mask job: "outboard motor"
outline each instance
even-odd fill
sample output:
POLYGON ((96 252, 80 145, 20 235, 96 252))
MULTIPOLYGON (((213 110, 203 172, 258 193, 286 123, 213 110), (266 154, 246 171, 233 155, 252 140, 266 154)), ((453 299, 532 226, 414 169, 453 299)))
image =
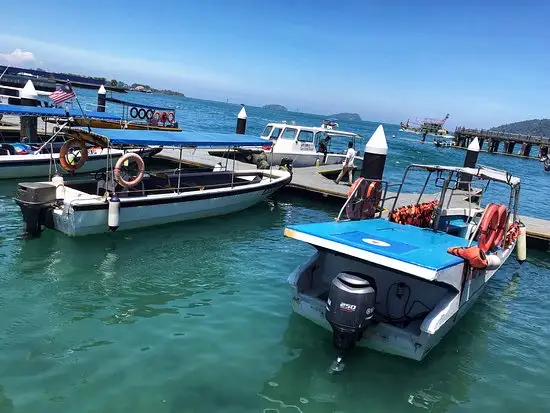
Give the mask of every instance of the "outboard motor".
POLYGON ((374 315, 376 298, 376 284, 372 278, 354 272, 341 272, 333 279, 328 296, 325 316, 333 331, 333 345, 340 351, 340 355, 333 365, 332 370, 340 372, 343 368, 342 359, 346 352, 353 348, 362 337, 363 332, 371 323, 374 315))
POLYGON ((56 186, 49 184, 36 182, 34 183, 20 183, 18 189, 15 201, 21 209, 24 222, 24 231, 29 235, 36 236, 41 234, 42 225, 53 228, 53 221, 52 208, 56 201, 56 186))

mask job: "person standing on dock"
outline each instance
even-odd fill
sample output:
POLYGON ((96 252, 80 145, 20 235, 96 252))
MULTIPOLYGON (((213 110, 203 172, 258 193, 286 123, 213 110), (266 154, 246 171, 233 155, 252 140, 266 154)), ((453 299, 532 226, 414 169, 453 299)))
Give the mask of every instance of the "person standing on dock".
POLYGON ((341 172, 340 173, 334 182, 338 185, 340 181, 345 175, 347 172, 349 179, 349 184, 352 185, 353 183, 353 173, 354 161, 356 154, 356 152, 353 147, 353 142, 350 141, 348 144, 348 148, 341 172))

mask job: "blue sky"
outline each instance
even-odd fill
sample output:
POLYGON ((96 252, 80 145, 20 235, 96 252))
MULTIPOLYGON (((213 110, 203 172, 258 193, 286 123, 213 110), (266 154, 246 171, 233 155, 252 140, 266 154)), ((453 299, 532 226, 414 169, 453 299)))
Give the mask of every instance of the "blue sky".
POLYGON ((2 4, 3 23, 0 29, 0 61, 52 70, 104 76, 130 82, 144 82, 160 88, 174 88, 194 97, 257 105, 280 103, 292 109, 323 114, 347 111, 359 113, 366 120, 397 122, 418 117, 441 117, 450 112, 449 126, 460 125, 483 127, 527 119, 550 117, 550 2, 464 1, 327 1, 323 0, 233 1, 105 1, 81 2, 57 0, 45 6, 44 1, 26 0, 24 11, 16 1, 2 4))

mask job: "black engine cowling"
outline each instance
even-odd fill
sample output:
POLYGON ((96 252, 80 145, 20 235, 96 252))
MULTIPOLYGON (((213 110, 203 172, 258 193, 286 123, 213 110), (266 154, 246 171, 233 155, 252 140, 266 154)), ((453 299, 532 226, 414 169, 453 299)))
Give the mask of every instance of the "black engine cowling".
POLYGON ((372 321, 374 314, 376 298, 376 286, 374 280, 361 274, 349 272, 341 272, 333 280, 330 289, 326 307, 325 317, 332 327, 333 333, 333 343, 335 347, 343 351, 353 348, 357 342, 361 339, 363 332, 372 321))

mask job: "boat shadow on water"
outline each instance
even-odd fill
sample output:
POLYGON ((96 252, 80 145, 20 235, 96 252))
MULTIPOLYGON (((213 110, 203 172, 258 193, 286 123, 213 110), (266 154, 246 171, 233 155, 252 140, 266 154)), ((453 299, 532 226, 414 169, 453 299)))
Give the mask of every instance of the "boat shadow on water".
POLYGON ((496 294, 485 292, 480 299, 424 361, 419 362, 360 348, 348 357, 344 371, 336 374, 329 374, 329 367, 334 358, 334 352, 329 339, 330 334, 294 313, 290 317, 282 342, 291 359, 283 364, 275 375, 267 380, 259 394, 264 411, 315 411, 319 413, 339 411, 362 411, 368 406, 369 411, 416 411, 423 409, 433 412, 447 412, 458 405, 469 403, 470 388, 482 378, 478 375, 479 365, 488 355, 488 336, 499 328, 499 324, 507 318, 508 302, 514 298, 519 278, 516 272, 511 278, 503 281, 507 286, 496 294))

